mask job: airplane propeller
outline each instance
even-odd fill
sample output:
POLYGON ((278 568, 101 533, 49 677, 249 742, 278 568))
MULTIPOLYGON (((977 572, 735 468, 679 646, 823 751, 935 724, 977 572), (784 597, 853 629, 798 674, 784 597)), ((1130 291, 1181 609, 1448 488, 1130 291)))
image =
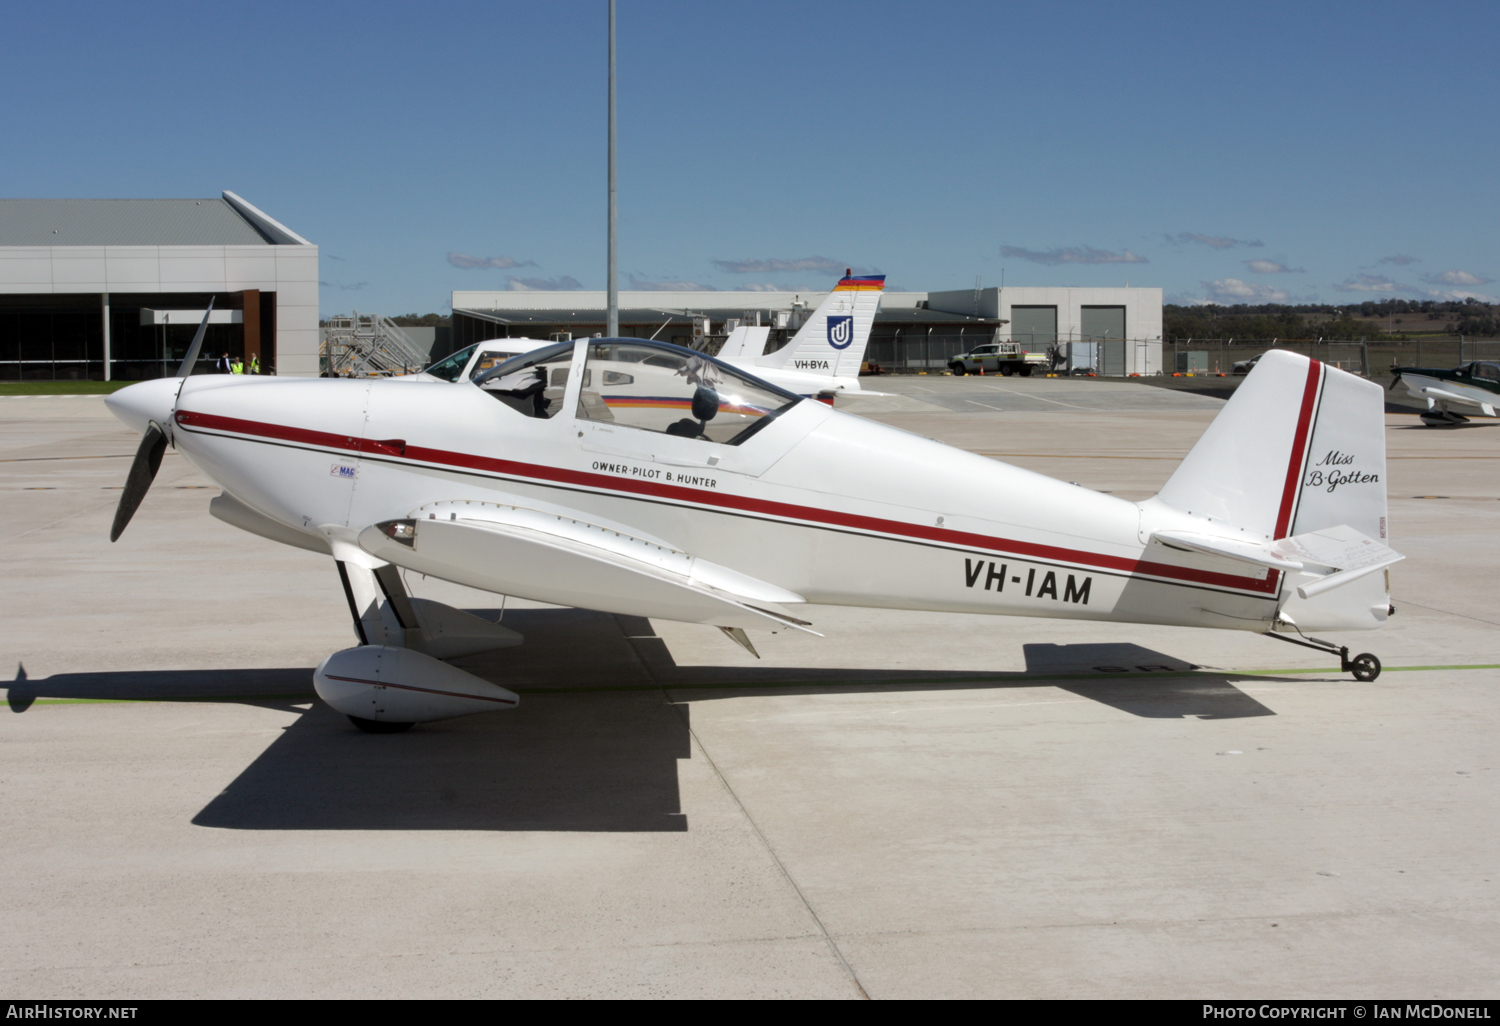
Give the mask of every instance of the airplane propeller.
MULTIPOLYGON (((142 437, 128 474, 116 512, 110 534, 111 542, 117 541, 137 511, 158 471, 169 439, 165 429, 155 421, 151 421, 142 437)), ((176 376, 184 383, 198 359, 214 304, 212 298, 176 376)), ((173 413, 182 390, 180 383, 173 404, 173 413)))

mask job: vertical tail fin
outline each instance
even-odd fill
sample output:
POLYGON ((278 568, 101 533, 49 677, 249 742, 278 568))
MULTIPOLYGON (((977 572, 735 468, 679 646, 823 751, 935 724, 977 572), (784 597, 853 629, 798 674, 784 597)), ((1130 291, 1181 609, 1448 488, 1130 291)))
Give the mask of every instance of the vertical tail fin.
MULTIPOLYGON (((1384 553, 1389 542, 1385 456, 1384 396, 1379 385, 1297 354, 1275 350, 1266 353, 1159 493, 1157 499, 1174 509, 1211 520, 1215 527, 1250 544, 1284 542, 1275 549, 1309 554, 1314 568, 1342 570, 1345 555, 1317 556, 1351 546, 1384 553), (1348 529, 1379 545, 1359 543, 1348 529)), ((1360 629, 1383 623, 1389 600, 1384 575, 1348 576, 1350 583, 1334 586, 1332 575, 1311 569, 1285 574, 1278 613, 1283 620, 1310 629, 1360 629), (1296 590, 1321 581, 1329 582, 1299 598, 1296 590)))
POLYGON ((731 332, 717 355, 720 359, 733 360, 755 361, 763 354, 771 328, 757 325, 741 325, 731 332))
POLYGON ((756 361, 759 366, 779 368, 844 377, 856 377, 859 372, 885 282, 885 275, 854 276, 846 275, 821 303, 796 334, 783 348, 756 361))
POLYGON ((1157 496, 1171 506, 1232 525, 1260 540, 1274 540, 1327 527, 1348 526, 1384 542, 1387 518, 1383 392, 1378 385, 1297 354, 1273 349, 1263 357, 1157 496))

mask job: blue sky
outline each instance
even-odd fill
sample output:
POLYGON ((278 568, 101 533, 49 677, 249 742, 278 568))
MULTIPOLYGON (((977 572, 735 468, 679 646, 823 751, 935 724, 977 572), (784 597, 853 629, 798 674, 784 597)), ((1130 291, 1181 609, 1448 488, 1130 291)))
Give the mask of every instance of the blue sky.
MULTIPOLYGON (((1500 297, 1497 192, 1500 5, 1489 3, 891 3, 878 0, 738 4, 619 0, 620 286, 825 289, 846 265, 886 273, 894 288, 937 289, 1000 285, 1160 285, 1171 300, 1355 302, 1371 298, 1500 297)), ((172 197, 237 192, 322 247, 322 311, 444 311, 452 289, 605 286, 605 0, 493 3, 3 4, 0 145, 5 196, 172 197)))

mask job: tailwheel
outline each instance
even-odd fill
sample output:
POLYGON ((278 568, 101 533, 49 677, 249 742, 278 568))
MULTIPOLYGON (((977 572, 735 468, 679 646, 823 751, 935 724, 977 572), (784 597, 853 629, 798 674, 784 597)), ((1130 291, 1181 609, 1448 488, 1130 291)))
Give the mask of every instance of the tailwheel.
POLYGON ((1357 681, 1366 682, 1375 680, 1379 675, 1382 668, 1380 660, 1371 653, 1362 653, 1350 658, 1348 646, 1340 646, 1320 639, 1303 636, 1295 638, 1272 632, 1266 632, 1266 636, 1280 641, 1340 656, 1341 671, 1351 673, 1357 681))
POLYGON ((378 721, 349 715, 347 718, 362 732, 373 734, 392 734, 404 732, 415 725, 411 722, 400 722, 378 721))

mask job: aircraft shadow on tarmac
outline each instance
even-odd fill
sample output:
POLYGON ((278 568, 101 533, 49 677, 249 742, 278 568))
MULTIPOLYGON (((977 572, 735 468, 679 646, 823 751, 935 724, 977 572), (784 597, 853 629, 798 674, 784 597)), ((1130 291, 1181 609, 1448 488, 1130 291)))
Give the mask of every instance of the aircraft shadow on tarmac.
POLYGON ((1007 674, 754 666, 679 666, 645 619, 566 609, 511 610, 504 621, 529 637, 522 647, 461 661, 462 666, 523 693, 523 709, 426 724, 402 735, 364 735, 311 695, 311 668, 67 674, 9 682, 10 709, 22 713, 40 698, 234 702, 296 713, 298 718, 192 820, 198 826, 234 829, 399 829, 403 830, 684 831, 689 827, 679 796, 677 760, 691 758, 690 703, 742 696, 918 691, 1052 686, 1143 718, 1234 718, 1275 714, 1230 684, 1230 674, 1167 675, 1197 669, 1188 663, 1132 644, 1025 645, 1027 671, 1007 674))

